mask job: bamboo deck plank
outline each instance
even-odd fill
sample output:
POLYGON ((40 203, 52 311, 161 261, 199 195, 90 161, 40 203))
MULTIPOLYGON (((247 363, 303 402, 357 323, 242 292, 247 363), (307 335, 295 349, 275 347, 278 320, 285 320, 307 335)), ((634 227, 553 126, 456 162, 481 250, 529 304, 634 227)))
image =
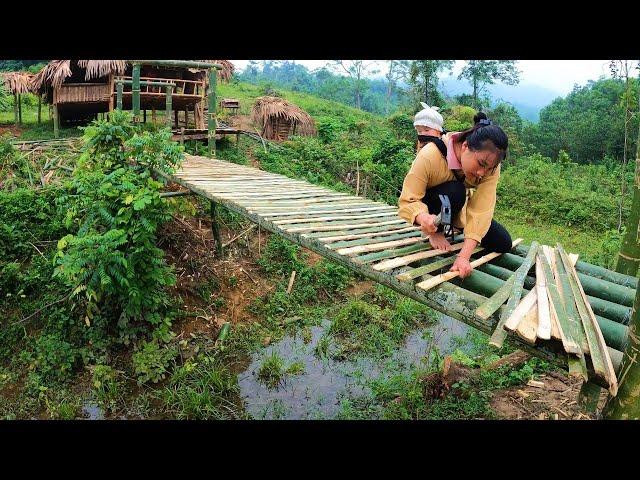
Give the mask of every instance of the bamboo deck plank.
MULTIPOLYGON (((336 225, 325 225, 321 226, 315 226, 299 227, 289 228, 289 226, 282 229, 291 233, 320 232, 327 231, 332 231, 336 225)), ((406 223, 404 220, 400 219, 399 220, 387 221, 383 222, 371 223, 364 223, 348 224, 344 225, 340 224, 341 228, 348 228, 369 227, 390 225, 406 223)))
POLYGON ((320 217, 310 216, 303 218, 292 218, 281 220, 273 220, 273 224, 280 225, 302 223, 326 221, 345 220, 354 220, 383 217, 397 217, 396 212, 384 212, 380 213, 376 213, 359 215, 350 215, 322 216, 320 217))
POLYGON ((380 232, 375 232, 367 233, 339 235, 331 237, 322 237, 318 238, 318 241, 328 244, 332 244, 333 242, 354 240, 366 238, 373 238, 378 236, 382 236, 395 234, 399 234, 407 232, 414 234, 421 235, 419 228, 415 227, 405 227, 395 230, 388 230, 380 232))
MULTIPOLYGON (((416 287, 424 290, 428 290, 442 283, 457 277, 459 276, 459 272, 448 272, 416 284, 416 287)), ((487 262, 501 255, 501 253, 493 252, 469 263, 473 269, 474 268, 487 262)), ((522 242, 522 238, 520 238, 513 241, 512 248, 522 242)))
POLYGON ((451 248, 448 252, 440 249, 434 249, 424 252, 420 252, 405 256, 386 260, 372 266, 373 269, 379 271, 385 271, 411 264, 416 261, 457 251, 463 247, 463 242, 461 242, 451 246, 451 248))
MULTIPOLYGON (((400 281, 409 281, 443 268, 454 263, 457 257, 455 255, 436 261, 420 267, 413 268, 395 276, 400 281)), ((481 247, 474 249, 473 254, 478 253, 484 249, 481 247)))
POLYGON ((337 252, 342 255, 353 255, 381 250, 418 243, 428 242, 428 238, 420 236, 421 237, 416 237, 386 242, 377 242, 373 241, 367 245, 363 245, 338 249, 337 252))
POLYGON ((420 243, 422 244, 413 245, 397 249, 386 250, 381 252, 376 252, 354 257, 349 257, 356 263, 361 263, 368 264, 380 260, 388 258, 398 257, 402 255, 413 253, 426 250, 431 250, 431 245, 428 243, 420 243))
MULTIPOLYGON (((354 246, 370 244, 372 240, 383 242, 406 238, 419 237, 423 234, 419 231, 408 231, 402 233, 396 234, 384 232, 384 236, 380 235, 376 237, 359 238, 352 240, 346 240, 334 242, 323 242, 327 248, 330 248, 334 250, 354 246)), ((372 236, 377 234, 368 234, 372 236)))
POLYGON ((535 260, 539 245, 535 241, 531 243, 529 252, 523 263, 516 271, 514 275, 514 280, 511 293, 508 300, 505 308, 490 338, 489 344, 497 348, 501 348, 508 332, 503 328, 506 321, 515 310, 520 302, 520 300, 524 286, 524 281, 535 260))

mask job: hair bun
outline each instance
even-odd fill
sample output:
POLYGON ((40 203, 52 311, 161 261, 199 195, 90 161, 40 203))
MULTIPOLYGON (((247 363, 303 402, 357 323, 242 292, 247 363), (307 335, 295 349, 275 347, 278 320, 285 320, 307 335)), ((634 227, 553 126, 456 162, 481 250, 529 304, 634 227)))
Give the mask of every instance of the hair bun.
POLYGON ((486 120, 488 119, 487 115, 483 112, 480 111, 476 114, 475 114, 473 118, 474 124, 478 124, 481 120, 486 120))

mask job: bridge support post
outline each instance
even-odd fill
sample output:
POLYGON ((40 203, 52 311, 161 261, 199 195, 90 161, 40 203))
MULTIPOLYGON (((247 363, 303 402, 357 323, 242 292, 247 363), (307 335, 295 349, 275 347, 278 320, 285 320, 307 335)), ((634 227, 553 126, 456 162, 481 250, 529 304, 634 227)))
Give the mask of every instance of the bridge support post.
MULTIPOLYGON (((640 233, 639 229, 640 225, 640 141, 637 146, 636 157, 635 178, 634 182, 633 195, 631 210, 626 226, 626 232, 619 252, 615 270, 618 272, 635 277, 640 264, 640 233)), ((637 137, 640 139, 640 129, 637 137)))
POLYGON ((141 120, 140 117, 140 79, 141 65, 137 63, 133 65, 132 80, 132 99, 133 121, 134 124, 139 124, 141 120))
POLYGON ((57 104, 54 104, 53 109, 53 114, 54 134, 54 138, 58 138, 59 136, 59 123, 60 125, 59 113, 57 104))
POLYGON ((167 125, 171 130, 172 127, 172 99, 173 87, 169 85, 166 89, 166 111, 165 118, 167 125))
POLYGON ((640 419, 640 286, 636 292, 631 319, 629 323, 629 331, 628 340, 623 355, 622 364, 619 371, 618 380, 618 393, 616 397, 609 397, 603 412, 604 417, 608 419, 640 419))
POLYGON ((224 254, 222 244, 222 240, 220 235, 219 226, 217 222, 216 211, 216 202, 212 201, 211 200, 210 205, 211 218, 212 226, 211 224, 212 233, 216 243, 216 252, 221 258, 224 254))
POLYGON ((208 103, 208 143, 209 155, 211 158, 215 157, 216 149, 216 105, 216 94, 217 72, 216 68, 209 68, 209 80, 208 103))
POLYGON ((121 111, 123 108, 123 83, 118 81, 117 86, 117 99, 116 108, 121 111))
POLYGON ((597 410, 597 406, 602 388, 598 385, 590 381, 585 381, 582 385, 578 397, 578 401, 583 408, 588 412, 593 413, 597 410))

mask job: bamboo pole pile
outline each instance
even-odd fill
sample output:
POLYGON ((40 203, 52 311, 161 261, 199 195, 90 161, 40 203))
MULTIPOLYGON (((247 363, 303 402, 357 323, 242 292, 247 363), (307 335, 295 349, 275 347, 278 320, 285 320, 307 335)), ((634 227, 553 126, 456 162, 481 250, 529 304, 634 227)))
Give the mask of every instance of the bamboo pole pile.
POLYGON ((560 244, 555 248, 533 242, 524 261, 515 272, 493 296, 476 310, 476 315, 486 320, 501 307, 503 301, 507 303, 490 338, 490 345, 500 348, 509 332, 513 332, 521 339, 533 346, 538 342, 560 342, 567 355, 567 362, 570 375, 582 377, 586 381, 591 380, 590 373, 606 385, 613 396, 617 394, 617 377, 598 320, 588 299, 575 266, 578 255, 568 255, 560 244), (524 280, 528 271, 535 268, 535 285, 524 297, 524 280))

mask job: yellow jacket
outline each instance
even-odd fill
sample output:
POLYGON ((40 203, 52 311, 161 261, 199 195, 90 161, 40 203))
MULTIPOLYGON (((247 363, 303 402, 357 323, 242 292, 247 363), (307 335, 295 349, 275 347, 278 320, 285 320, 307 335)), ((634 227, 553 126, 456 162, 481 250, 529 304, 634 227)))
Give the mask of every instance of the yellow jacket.
MULTIPOLYGON (((447 160, 433 143, 428 143, 417 155, 409 171, 404 180, 402 192, 399 198, 399 216, 413 224, 417 215, 421 213, 431 213, 436 215, 441 212, 429 212, 427 205, 420 201, 428 189, 446 182, 456 180, 455 174, 448 168, 447 160)), ((489 229, 495 208, 497 183, 500 176, 500 164, 491 173, 486 175, 478 184, 466 178, 464 183, 467 190, 467 199, 462 209, 453 221, 455 227, 464 229, 465 238, 470 238, 480 242, 489 229), (468 190, 475 189, 473 194, 468 190)), ((443 137, 443 141, 448 144, 448 134, 443 137)))

